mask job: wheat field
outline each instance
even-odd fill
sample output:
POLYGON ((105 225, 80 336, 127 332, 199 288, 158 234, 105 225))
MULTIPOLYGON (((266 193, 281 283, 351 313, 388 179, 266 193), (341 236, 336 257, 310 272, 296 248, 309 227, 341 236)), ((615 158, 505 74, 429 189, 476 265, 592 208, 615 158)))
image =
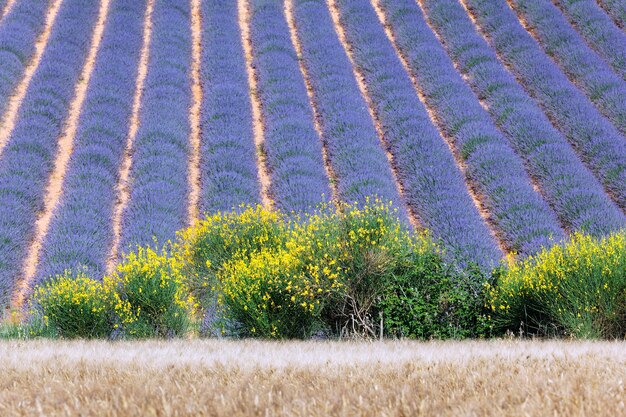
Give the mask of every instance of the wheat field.
POLYGON ((622 342, 502 341, 430 342, 296 342, 278 343, 243 341, 196 340, 185 341, 110 342, 56 341, 3 342, 0 346, 0 416, 13 416, 287 416, 561 416, 626 415, 626 345, 622 342))

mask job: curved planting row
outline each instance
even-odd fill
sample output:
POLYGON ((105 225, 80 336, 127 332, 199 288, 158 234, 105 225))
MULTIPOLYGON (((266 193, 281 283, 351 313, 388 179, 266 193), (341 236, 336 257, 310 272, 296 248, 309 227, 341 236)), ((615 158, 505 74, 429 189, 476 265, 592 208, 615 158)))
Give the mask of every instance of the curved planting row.
POLYGON ((603 8, 613 19, 618 26, 626 31, 626 3, 622 0, 598 0, 599 3, 603 8))
POLYGON ((230 209, 242 203, 255 204, 260 202, 260 187, 257 172, 252 120, 252 114, 244 55, 238 23, 237 5, 235 1, 210 0, 202 2, 202 33, 203 43, 201 69, 201 77, 204 89, 204 99, 201 116, 202 120, 202 183, 201 210, 209 212, 230 209))
POLYGON ((526 21, 528 25, 532 27, 532 31, 539 40, 542 47, 558 64, 569 78, 581 89, 598 108, 618 129, 622 134, 626 134, 626 83, 612 71, 608 65, 588 46, 551 1, 521 0, 509 0, 514 8, 526 21))
MULTIPOLYGON (((23 0, 14 5, 10 13, 3 18, 0 24, 0 120, 5 112, 12 93, 23 77, 25 69, 35 52, 35 42, 45 23, 46 12, 51 1, 33 0, 23 0)), ((0 13, 4 7, 0 3, 0 13)))
POLYGON ((425 108, 413 90, 413 85, 385 34, 371 5, 358 0, 338 0, 339 21, 345 32, 356 66, 364 78, 387 142, 397 164, 400 180, 404 188, 407 201, 416 210, 423 225, 444 242, 453 256, 464 262, 473 261, 483 265, 495 264, 502 255, 472 201, 460 172, 449 149, 431 122, 425 108))
POLYGON ((540 48, 534 40, 519 24, 515 15, 504 2, 495 2, 487 0, 463 0, 469 7, 484 35, 489 38, 501 58, 508 64, 535 100, 539 102, 551 120, 565 135, 588 165, 601 181, 622 210, 626 209, 626 142, 613 125, 609 123, 578 89, 571 84, 560 70, 540 48))
POLYGON ((175 232, 186 225, 189 188, 187 181, 190 131, 189 110, 191 103, 191 91, 190 76, 191 52, 190 3, 177 0, 156 0, 154 5, 150 57, 140 113, 140 125, 135 142, 131 170, 130 201, 123 218, 121 246, 123 251, 135 245, 151 244, 155 239, 162 243, 175 236, 175 232))
POLYGON ((40 65, 32 80, 19 112, 17 122, 8 144, 0 159, 0 254, 0 302, 6 300, 21 269, 21 262, 34 231, 37 214, 42 209, 44 189, 53 166, 57 149, 57 139, 61 136, 77 81, 90 45, 90 34, 99 11, 99 3, 91 0, 65 0, 61 8, 40 65))
POLYGON ((582 34, 598 54, 600 54, 622 78, 626 80, 626 34, 614 25, 610 18, 599 8, 597 3, 593 0, 556 0, 562 11, 567 15, 569 19, 582 34))
POLYGON ((444 133, 450 137, 458 154, 467 168, 466 174, 472 183, 484 197, 485 204, 505 242, 510 249, 521 254, 532 254, 562 239, 564 234, 553 211, 533 188, 522 161, 513 150, 504 136, 493 123, 489 114, 480 104, 476 96, 463 80, 439 42, 426 24, 415 0, 382 0, 380 3, 398 46, 428 103, 434 111, 444 133))
POLYGON ((282 2, 271 0, 250 0, 250 32, 264 128, 265 152, 272 182, 271 193, 277 208, 289 211, 306 210, 330 197, 329 181, 324 170, 321 141, 314 127, 313 115, 294 48, 291 42, 289 29, 282 8, 282 2))
POLYGON ((393 201, 399 208, 403 206, 384 151, 382 147, 365 101, 356 82, 351 64, 338 38, 324 0, 295 0, 293 12, 298 37, 302 47, 303 61, 308 73, 319 115, 321 128, 326 142, 331 163, 338 178, 338 196, 343 201, 364 203, 367 197, 376 195, 384 199, 393 201))
MULTIPOLYGON (((431 24, 442 39, 447 51, 458 65, 460 71, 468 76, 467 81, 487 105, 488 110, 498 125, 507 135, 519 154, 523 155, 533 176, 541 186, 543 193, 569 230, 582 230, 593 235, 601 235, 625 226, 624 215, 609 198, 598 181, 582 163, 563 135, 555 129, 542 111, 497 58, 496 54, 475 30, 465 11, 457 0, 422 0, 431 24)), ((405 9, 410 10, 415 0, 398 0, 386 2, 404 4, 405 9)))
POLYGON ((62 273, 65 269, 81 266, 86 267, 90 276, 100 276, 105 272, 106 262, 112 239, 111 221, 118 180, 118 169, 122 159, 133 102, 138 61, 142 43, 142 26, 146 0, 113 0, 102 40, 79 121, 72 157, 69 162, 63 190, 63 196, 50 225, 49 232, 44 241, 36 282, 51 276, 62 273))

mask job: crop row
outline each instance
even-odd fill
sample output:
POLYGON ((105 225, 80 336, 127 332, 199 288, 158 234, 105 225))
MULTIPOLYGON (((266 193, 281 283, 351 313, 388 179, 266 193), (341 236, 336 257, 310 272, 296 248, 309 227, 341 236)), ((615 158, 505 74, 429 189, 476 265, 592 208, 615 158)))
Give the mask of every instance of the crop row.
POLYGON ((201 74, 204 97, 201 116, 202 130, 202 190, 201 207, 203 211, 211 212, 228 210, 242 203, 255 204, 260 202, 260 188, 256 163, 251 106, 245 60, 238 22, 237 5, 236 1, 209 0, 202 3, 202 51, 201 74))
POLYGON ((44 189, 53 166, 57 149, 57 140, 61 135, 75 89, 92 37, 84 35, 92 32, 100 3, 89 0, 65 0, 61 8, 44 54, 20 108, 16 124, 7 146, 0 159, 0 254, 0 299, 5 301, 20 271, 20 264, 34 230, 37 213, 42 209, 44 189))
POLYGON ((191 91, 190 76, 191 54, 190 3, 176 0, 155 0, 153 13, 150 55, 140 114, 140 125, 135 142, 132 162, 130 202, 123 216, 121 247, 123 251, 135 245, 151 244, 155 238, 159 242, 164 242, 174 236, 176 231, 187 225, 188 189, 188 165, 190 128, 189 111, 191 104, 191 91))
POLYGON ((626 134, 626 83, 612 71, 608 65, 588 46, 551 1, 521 0, 510 0, 513 8, 533 27, 533 32, 546 52, 555 60, 565 73, 589 98, 598 108, 617 128, 622 134, 626 134))
POLYGON ((600 54, 622 78, 626 80, 626 33, 617 28, 608 16, 599 8, 597 3, 593 0, 556 0, 559 6, 569 19, 582 34, 598 54, 600 54))
POLYGON ((303 60, 313 92, 315 104, 318 110, 322 134, 327 146, 330 161, 337 176, 339 198, 344 201, 364 203, 367 197, 376 195, 387 201, 391 200, 401 209, 402 203, 388 161, 379 139, 366 103, 355 80, 351 63, 338 38, 324 0, 295 0, 293 12, 298 38, 301 44, 303 60))
POLYGON ((36 281, 61 273, 67 268, 85 267, 91 276, 103 276, 112 238, 111 221, 118 180, 118 170, 122 160, 134 95, 138 61, 142 43, 142 25, 146 1, 128 0, 114 0, 111 4, 106 27, 85 98, 74 143, 73 153, 69 162, 63 190, 64 195, 53 218, 44 243, 36 281))
POLYGON ((564 234, 554 213, 533 186, 522 161, 513 150, 507 140, 494 124, 488 112, 483 108, 470 88, 463 80, 439 42, 425 22, 418 5, 414 0, 382 0, 381 7, 386 11, 387 21, 398 45, 428 104, 434 112, 443 132, 450 138, 457 153, 467 167, 466 174, 470 181, 484 198, 484 203, 508 247, 519 254, 532 254, 556 240, 563 238, 564 234))
MULTIPOLYGON (((45 21, 46 11, 50 1, 34 0, 25 0, 18 2, 12 7, 11 12, 3 18, 0 24, 0 119, 4 113, 14 90, 23 76, 25 69, 35 52, 35 40, 42 29, 45 21)), ((5 6, 0 3, 0 14, 5 6)))
POLYGON ((590 169, 596 174, 622 210, 626 209, 626 143, 614 126, 609 123, 575 86, 571 84, 559 69, 520 25, 515 15, 504 3, 481 0, 464 0, 468 5, 482 31, 491 41, 500 58, 506 62, 531 95, 541 106, 553 123, 562 131, 590 169))
POLYGON ((282 2, 262 0, 251 0, 249 4, 250 8, 250 33, 252 44, 253 60, 256 72, 264 131, 264 146, 271 179, 271 193, 277 208, 289 211, 294 210, 306 210, 330 197, 329 180, 325 174, 321 139, 315 130, 313 115, 289 30, 282 8, 282 2))
POLYGON ((608 14, 612 17, 615 22, 621 29, 626 30, 626 3, 621 0, 598 0, 599 3, 608 14))
POLYGON ((416 211, 422 224, 442 240, 451 254, 463 262, 472 261, 485 265, 496 262, 502 255, 488 229, 474 205, 466 187, 463 178, 447 145, 431 122, 426 110, 416 94, 411 81, 383 30, 371 5, 358 0, 338 0, 339 22, 345 30, 346 38, 351 48, 356 66, 364 78, 391 153, 396 161, 400 180, 403 185, 407 201, 416 211))
MULTIPOLYGON (((561 220, 571 230, 582 230, 592 234, 600 235, 624 226, 625 222, 624 215, 609 198, 596 178, 582 163, 563 135, 554 128, 544 113, 497 58, 496 54, 476 31, 462 6, 455 0, 422 0, 429 20, 440 37, 449 54, 457 64, 461 72, 467 75, 467 81, 485 102, 490 113, 500 129, 506 133, 519 155, 524 156, 530 171, 561 220)), ((392 3, 404 3, 407 10, 413 7, 405 3, 415 3, 411 0, 399 0, 392 3)))

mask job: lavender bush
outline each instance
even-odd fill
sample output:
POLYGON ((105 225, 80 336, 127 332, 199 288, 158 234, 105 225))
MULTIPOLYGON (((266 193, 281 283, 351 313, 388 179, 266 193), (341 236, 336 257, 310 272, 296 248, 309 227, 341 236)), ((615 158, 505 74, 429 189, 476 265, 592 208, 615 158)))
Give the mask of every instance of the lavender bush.
POLYGON ((367 197, 377 195, 385 201, 393 201, 407 219, 389 166, 388 161, 379 139, 365 101, 361 94, 353 73, 351 63, 336 34, 324 0, 296 0, 293 12, 298 35, 303 51, 303 61, 308 73, 319 115, 321 127, 331 163, 338 178, 338 195, 343 201, 365 203, 367 197))
POLYGON ((414 91, 413 86, 370 4, 356 0, 339 0, 340 21, 346 32, 346 36, 354 55, 355 62, 364 77, 387 141, 397 164, 400 178, 405 190, 407 200, 415 209, 425 227, 432 231, 434 235, 442 240, 450 253, 462 262, 473 261, 483 266, 491 265, 498 261, 502 254, 470 198, 461 174, 449 149, 431 122, 425 109, 414 91))
MULTIPOLYGON (((600 183, 582 163, 563 135, 555 129, 540 108, 517 82, 498 59, 495 53, 475 30, 465 11, 457 0, 424 0, 423 4, 431 24, 442 40, 448 52, 473 89, 485 102, 492 117, 507 135, 518 153, 524 157, 530 171, 541 187, 544 194, 568 229, 584 231, 593 235, 602 235, 625 226, 625 217, 604 191, 600 183)), ((419 11, 412 10, 418 6, 411 0, 398 0, 385 3, 402 5, 408 19, 419 11)))
POLYGON ((61 273, 70 268, 85 267, 87 275, 100 278, 104 273, 112 238, 111 220, 117 195, 118 170, 123 156, 133 102, 137 69, 142 43, 143 21, 146 5, 146 0, 115 0, 111 4, 107 22, 81 114, 72 156, 69 162, 63 190, 64 194, 53 218, 43 246, 39 269, 36 280, 38 282, 61 273))
POLYGON ((189 111, 191 104, 191 84, 190 80, 191 48, 190 3, 176 0, 156 0, 154 6, 150 56, 140 114, 140 125, 135 142, 131 173, 131 192, 129 205, 124 214, 121 246, 124 251, 136 245, 151 244, 155 238, 160 242, 165 242, 187 223, 188 191, 189 184, 187 180, 190 130, 189 111))
POLYGON ((533 188, 522 161, 515 153, 504 136, 493 123, 489 114, 480 104, 477 98, 455 69, 449 57, 425 22, 417 3, 413 0, 401 0, 395 1, 383 0, 381 4, 400 50, 407 60, 409 66, 427 101, 436 114, 446 134, 453 139, 456 150, 467 167, 467 176, 485 198, 485 203, 508 247, 520 254, 532 254, 565 237, 554 213, 540 195, 533 188))
POLYGON ((626 31, 626 3, 623 2, 623 0, 598 0, 598 2, 605 11, 612 17, 615 22, 617 26, 626 31))
POLYGON ((15 128, 0 160, 0 304, 7 301, 16 279, 20 273, 22 261, 34 231, 37 214, 43 207, 44 190, 54 163, 58 143, 81 70, 90 45, 92 31, 98 12, 98 3, 90 0, 65 0, 62 5, 40 65, 34 76, 20 109, 15 128))
POLYGON ((201 73, 204 96, 202 107, 201 167, 202 177, 201 211, 211 212, 228 210, 241 204, 256 204, 260 202, 260 189, 257 171, 252 122, 252 116, 246 68, 238 23, 237 6, 236 1, 209 0, 202 2, 202 50, 201 73))
POLYGON ((608 16, 602 11, 594 0, 557 0, 557 3, 565 14, 578 30, 585 38, 592 48, 610 64, 614 71, 618 73, 626 81, 626 33, 617 28, 608 16))
POLYGON ((253 46, 254 64, 256 68, 265 134, 265 144, 264 151, 267 156, 267 163, 271 173, 271 193, 278 208, 288 211, 309 210, 330 196, 329 181, 324 170, 321 140, 314 128, 313 117, 306 90, 283 11, 281 2, 273 0, 251 0, 250 5, 250 32, 253 46))
POLYGON ((622 134, 626 134, 626 83, 612 71, 608 65, 588 46, 551 1, 523 0, 511 0, 511 3, 522 17, 533 27, 533 31, 546 51, 558 64, 573 83, 582 90, 598 108, 618 129, 622 134))
POLYGON ((484 34, 486 34, 500 56, 514 72, 534 99, 538 102, 551 120, 565 135, 587 165, 596 174, 622 210, 626 210, 626 141, 619 133, 566 77, 521 26, 513 12, 503 3, 484 0, 466 0, 484 34))
MULTIPOLYGON (((39 0, 24 0, 14 4, 10 12, 0 21, 0 119, 5 111, 12 93, 23 77, 24 71, 35 51, 35 40, 42 29, 45 21, 46 11, 50 2, 39 0)), ((4 8, 5 2, 0 3, 0 14, 4 8)))

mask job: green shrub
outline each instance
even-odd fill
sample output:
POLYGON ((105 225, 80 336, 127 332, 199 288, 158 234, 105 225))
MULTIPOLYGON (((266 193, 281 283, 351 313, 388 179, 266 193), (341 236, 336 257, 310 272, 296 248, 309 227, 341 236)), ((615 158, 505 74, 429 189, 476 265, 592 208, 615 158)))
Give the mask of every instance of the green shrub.
POLYGON ((188 331, 193 307, 193 300, 190 295, 181 272, 181 264, 173 257, 168 256, 165 251, 158 253, 151 249, 139 247, 137 251, 129 254, 117 268, 115 275, 109 280, 119 298, 127 304, 132 320, 125 325, 124 330, 131 337, 170 337, 183 335, 188 331))
POLYGON ((489 306, 493 314, 495 323, 500 330, 523 331, 527 333, 561 335, 589 338, 624 338, 626 334, 626 233, 622 232, 600 239, 580 234, 574 235, 570 241, 562 245, 557 245, 525 260, 511 263, 506 271, 502 273, 496 285, 489 288, 489 306))

